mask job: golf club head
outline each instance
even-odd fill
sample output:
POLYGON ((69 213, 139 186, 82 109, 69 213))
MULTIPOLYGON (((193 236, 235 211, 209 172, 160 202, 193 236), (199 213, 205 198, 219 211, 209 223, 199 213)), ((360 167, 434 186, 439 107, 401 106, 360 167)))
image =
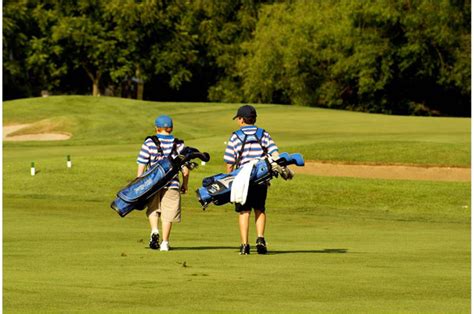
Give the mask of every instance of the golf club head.
POLYGON ((304 159, 302 155, 298 153, 292 154, 291 155, 285 152, 279 155, 279 159, 277 161, 278 164, 283 165, 290 165, 294 164, 297 166, 304 166, 304 159))
POLYGON ((301 167, 305 165, 304 159, 302 155, 298 153, 294 153, 296 154, 292 154, 291 157, 292 164, 296 164, 294 165, 301 167))
POLYGON ((198 158, 205 162, 208 162, 210 160, 210 156, 207 152, 204 152, 203 154, 202 152, 202 156, 198 158))
POLYGON ((290 159, 290 155, 286 152, 284 152, 279 155, 279 159, 291 160, 290 159))
POLYGON ((208 162, 210 159, 210 155, 208 153, 204 152, 204 153, 197 152, 195 153, 189 154, 186 159, 190 160, 193 159, 198 158, 203 161, 206 162, 208 162))
POLYGON ((195 148, 191 147, 185 146, 183 150, 181 151, 181 155, 185 155, 185 156, 190 154, 199 152, 199 150, 195 148))

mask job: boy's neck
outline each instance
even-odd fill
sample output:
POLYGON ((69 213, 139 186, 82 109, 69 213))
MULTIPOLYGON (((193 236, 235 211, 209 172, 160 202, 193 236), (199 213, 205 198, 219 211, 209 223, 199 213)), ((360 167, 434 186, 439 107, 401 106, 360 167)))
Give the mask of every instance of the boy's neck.
POLYGON ((163 135, 171 135, 171 133, 170 132, 162 131, 157 131, 156 134, 163 135))
POLYGON ((240 124, 240 127, 255 126, 254 124, 247 124, 243 122, 240 124))

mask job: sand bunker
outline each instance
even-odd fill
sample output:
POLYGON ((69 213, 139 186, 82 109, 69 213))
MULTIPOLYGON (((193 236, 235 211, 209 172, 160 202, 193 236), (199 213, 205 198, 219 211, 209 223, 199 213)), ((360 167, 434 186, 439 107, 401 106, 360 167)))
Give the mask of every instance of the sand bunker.
POLYGON ((31 126, 31 124, 19 124, 13 125, 3 126, 3 141, 50 141, 63 140, 67 140, 71 138, 71 134, 61 133, 47 133, 29 134, 15 135, 11 136, 9 135, 20 130, 31 126))
POLYGON ((308 174, 322 176, 351 177, 389 179, 402 180, 416 180, 439 181, 458 181, 467 182, 471 181, 471 168, 439 167, 404 166, 394 165, 359 165, 337 164, 326 163, 311 161, 307 161, 304 167, 296 167, 292 168, 297 173, 308 174))
MULTIPOLYGON (((291 167, 297 173, 321 176, 346 177, 373 178, 385 179, 408 180, 447 181, 458 181, 467 182, 471 181, 471 168, 437 167, 406 166, 392 165, 353 165, 343 164, 325 163, 313 161, 307 161, 304 167, 291 167)), ((70 134, 60 133, 40 133, 36 134, 8 135, 31 126, 31 124, 23 124, 19 125, 9 125, 3 127, 3 141, 43 141, 66 140, 72 137, 70 134)))

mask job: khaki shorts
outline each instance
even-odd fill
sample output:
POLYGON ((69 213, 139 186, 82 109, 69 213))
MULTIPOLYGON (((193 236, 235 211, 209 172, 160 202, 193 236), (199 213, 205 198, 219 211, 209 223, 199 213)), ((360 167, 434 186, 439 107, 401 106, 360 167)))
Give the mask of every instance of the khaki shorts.
POLYGON ((162 220, 168 222, 181 222, 181 199, 179 190, 175 189, 163 189, 157 193, 148 203, 147 216, 150 216, 153 212, 158 212, 162 220))

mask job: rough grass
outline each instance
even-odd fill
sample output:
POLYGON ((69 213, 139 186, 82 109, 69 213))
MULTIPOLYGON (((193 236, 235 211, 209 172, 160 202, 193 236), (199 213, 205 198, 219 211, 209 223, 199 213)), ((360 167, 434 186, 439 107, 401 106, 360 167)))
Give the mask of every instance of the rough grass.
MULTIPOLYGON (((5 313, 188 313, 193 312, 210 313, 470 313, 470 184, 459 182, 427 182, 323 177, 299 175, 292 181, 273 180, 268 201, 268 224, 266 234, 270 250, 268 257, 255 254, 243 257, 237 254, 239 242, 237 218, 231 205, 211 206, 203 213, 193 193, 183 196, 183 222, 174 226, 171 239, 172 251, 163 253, 147 249, 148 224, 143 212, 134 212, 122 219, 109 206, 117 190, 132 178, 136 170, 135 159, 142 140, 150 131, 154 116, 163 112, 173 114, 179 135, 190 144, 211 152, 213 159, 206 166, 197 168, 191 175, 190 188, 197 188, 202 178, 223 170, 221 156, 226 138, 233 129, 231 118, 238 105, 144 103, 117 99, 82 97, 52 97, 4 103, 4 123, 37 121, 64 116, 77 121, 73 139, 59 143, 3 143, 3 309, 5 313), (35 161, 39 172, 34 178, 29 175, 30 161, 35 161), (73 169, 66 169, 66 155, 72 155, 73 169), (143 107, 154 110, 151 115, 143 107)), ((357 130, 356 124, 375 137, 388 143, 401 142, 388 162, 381 148, 364 145, 373 153, 361 158, 356 147, 369 141, 367 135, 356 135, 345 144, 355 148, 344 155, 344 161, 424 163, 416 159, 426 155, 412 142, 421 141, 438 154, 429 163, 468 165, 468 150, 455 150, 469 144, 469 119, 448 119, 374 116, 347 112, 278 106, 257 106, 263 126, 272 131, 279 145, 289 150, 296 145, 316 159, 321 155, 337 157, 348 148, 338 146, 348 129, 357 130), (294 142, 280 128, 297 121, 291 129, 292 135, 299 134, 294 142), (382 125, 392 120, 390 131, 382 125), (384 122, 379 127, 375 120, 384 122)), ((251 228, 251 240, 256 232, 251 228)))

